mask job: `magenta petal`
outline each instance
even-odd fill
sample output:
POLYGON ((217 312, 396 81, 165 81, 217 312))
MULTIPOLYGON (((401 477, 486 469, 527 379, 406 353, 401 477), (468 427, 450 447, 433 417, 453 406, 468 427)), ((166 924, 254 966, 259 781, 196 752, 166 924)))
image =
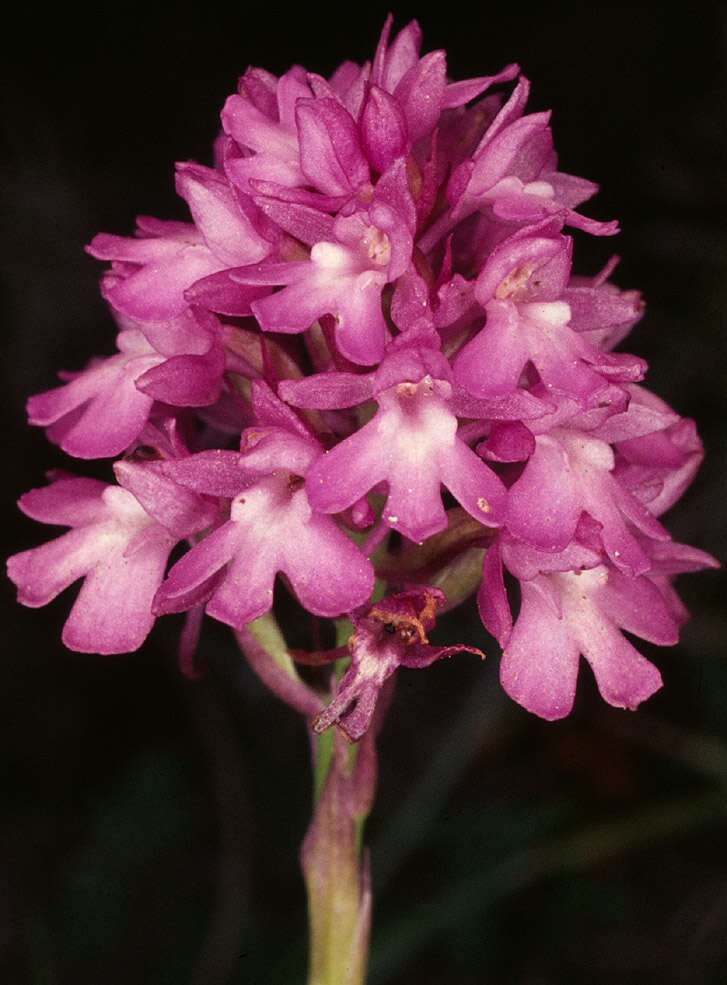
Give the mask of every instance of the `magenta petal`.
POLYGON ((197 533, 213 523, 217 516, 217 509, 214 504, 175 482, 162 471, 163 466, 157 462, 142 464, 122 460, 114 464, 114 472, 120 485, 131 492, 148 514, 164 527, 181 538, 197 533))
POLYGON ((173 258, 157 264, 152 262, 121 280, 110 281, 103 289, 104 296, 119 311, 131 318, 143 322, 165 322, 177 317, 185 311, 188 305, 184 295, 185 290, 197 281, 223 269, 226 265, 215 257, 206 246, 190 245, 179 250, 173 258))
POLYGON ((410 139, 413 143, 431 132, 439 117, 446 84, 446 57, 443 51, 435 51, 427 54, 405 74, 396 87, 395 96, 405 115, 410 139))
POLYGON ((446 528, 447 524, 447 517, 441 500, 440 477, 436 471, 430 470, 414 473, 409 462, 391 462, 387 477, 389 482, 389 492, 382 517, 389 526, 416 543, 421 543, 428 537, 446 528))
POLYGON ((483 562, 482 577, 477 596, 478 609, 484 626, 503 648, 507 645, 512 629, 512 617, 504 584, 499 544, 495 543, 487 549, 483 562))
POLYGON ((404 114, 398 101, 374 84, 369 90, 360 121, 362 145, 372 167, 382 174, 390 164, 405 151, 407 140, 407 128, 404 114))
POLYGON ((535 451, 529 459, 521 476, 509 490, 507 527, 514 535, 543 550, 561 551, 572 539, 583 505, 583 498, 567 452, 558 441, 547 436, 541 436, 537 440, 535 451))
POLYGON ((223 264, 232 267, 254 263, 267 256, 271 249, 271 244, 258 234, 250 220, 244 213, 226 179, 213 169, 187 162, 177 164, 177 190, 187 201, 197 227, 211 251, 223 264))
POLYGON ((321 409, 337 409, 351 407, 371 399, 373 395, 372 381, 370 374, 362 375, 344 372, 331 372, 324 374, 318 374, 299 380, 282 380, 278 386, 279 396, 288 403, 297 407, 321 409))
MULTIPOLYGON (((121 353, 86 369, 65 385, 31 398, 28 402, 29 420, 33 423, 49 425, 49 436, 69 454, 79 458, 88 459, 117 455, 129 446, 137 436, 147 420, 154 399, 136 389, 135 378, 158 363, 163 358, 154 354, 131 356, 121 353)), ((140 333, 134 333, 142 343, 148 354, 148 348, 140 333)), ((132 333, 121 333, 119 339, 132 333)))
POLYGON ((196 281, 184 291, 184 299, 191 305, 202 306, 215 313, 231 316, 247 316, 251 314, 251 302, 267 295, 269 291, 268 286, 252 285, 244 285, 236 282, 232 279, 228 270, 223 270, 196 281))
POLYGON ((265 298, 253 302, 251 306, 253 312, 263 330, 290 333, 297 333, 307 330, 327 308, 328 297, 321 297, 319 292, 302 283, 289 286, 278 292, 265 298))
POLYGON ((629 578, 617 570, 610 570, 607 582, 599 595, 599 608, 624 630, 655 644, 664 646, 675 645, 678 641, 678 626, 672 617, 657 587, 646 577, 629 578))
POLYGON ((156 615, 187 610, 208 596, 211 578, 226 565, 237 549, 241 539, 241 532, 235 523, 229 521, 208 535, 172 566, 164 582, 156 593, 153 604, 153 610, 156 615))
POLYGON ((112 553, 101 563, 96 565, 86 578, 64 627, 62 637, 64 644, 74 651, 107 654, 132 652, 142 645, 154 622, 151 605, 154 594, 163 578, 167 558, 173 542, 172 538, 150 534, 131 559, 112 553))
POLYGON ((354 192, 370 179, 368 164, 360 148, 357 127, 350 115, 340 104, 331 99, 313 100, 299 100, 296 106, 296 118, 300 147, 300 158, 301 168, 309 182, 327 194, 335 195, 354 192))
POLYGON ((103 553, 104 548, 93 527, 78 527, 57 538, 38 547, 11 556, 7 563, 8 575, 18 588, 18 601, 27 606, 35 608, 45 605, 90 570, 103 553))
POLYGON ((616 707, 634 709, 662 687, 662 679, 658 669, 645 658, 614 628, 606 626, 592 614, 588 615, 578 629, 583 654, 591 665, 601 696, 610 704, 616 707))
POLYGON ((253 529, 236 524, 235 552, 224 576, 215 589, 205 609, 208 615, 236 628, 240 628, 260 617, 271 608, 273 601, 273 586, 278 565, 277 544, 268 545, 261 542, 259 534, 253 529))
POLYGON ((336 319, 336 342, 343 356, 351 361, 360 365, 371 365, 379 361, 383 355, 385 344, 389 337, 389 332, 381 309, 381 296, 382 284, 377 275, 363 273, 350 286, 349 291, 338 298, 338 309, 332 312, 336 319))
POLYGON ((107 512, 102 496, 107 484, 96 479, 78 478, 67 478, 55 482, 48 486, 31 490, 23 494, 18 501, 18 505, 24 514, 40 522, 68 526, 81 526, 101 521, 107 512))
POLYGON ((176 483, 200 493, 218 497, 233 498, 242 490, 249 479, 240 467, 240 454, 229 450, 216 449, 196 453, 185 458, 162 462, 157 468, 176 483))
POLYGON ((368 600, 374 587, 374 572, 371 563, 353 542, 338 528, 332 519, 311 512, 304 493, 295 495, 290 518, 290 539, 284 538, 286 549, 280 563, 281 570, 287 575, 300 602, 309 611, 319 616, 334 617, 358 607, 368 600))
POLYGON ((440 479, 462 506, 476 519, 484 525, 490 527, 503 525, 505 514, 507 493, 502 482, 491 470, 465 443, 456 438, 452 447, 442 454, 440 461, 441 466, 440 479))
POLYGON ((310 468, 306 477, 306 488, 310 502, 314 509, 329 513, 336 513, 348 508, 386 476, 387 460, 387 450, 377 441, 378 427, 375 419, 329 451, 325 452, 310 468))
POLYGON ((213 346, 207 355, 182 355, 174 356, 164 362, 149 369, 136 380, 136 388, 148 396, 173 406, 207 406, 216 402, 221 392, 225 358, 221 347, 213 346))
POLYGON ((503 687, 511 698, 536 715, 550 721, 562 718, 569 714, 574 700, 578 670, 579 650, 571 635, 568 621, 554 613, 544 579, 539 578, 522 584, 522 599, 520 613, 502 657, 500 668, 500 679, 503 687))
POLYGON ((513 304, 506 302, 494 302, 489 305, 486 326, 459 353, 454 364, 455 380, 476 397, 494 399, 509 394, 516 388, 528 355, 520 328, 518 312, 513 304))

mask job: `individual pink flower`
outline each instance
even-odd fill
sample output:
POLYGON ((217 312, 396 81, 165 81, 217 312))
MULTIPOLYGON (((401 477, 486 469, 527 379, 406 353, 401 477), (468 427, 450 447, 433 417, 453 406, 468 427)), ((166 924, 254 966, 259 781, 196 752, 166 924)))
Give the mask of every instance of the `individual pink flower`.
POLYGON ((244 452, 203 452, 180 461, 164 463, 165 473, 198 492, 230 498, 229 519, 208 534, 175 564, 154 599, 155 613, 182 611, 205 601, 207 614, 238 629, 263 615, 272 607, 274 579, 278 572, 284 574, 302 605, 316 615, 332 617, 363 603, 370 596, 375 579, 369 560, 328 515, 312 510, 305 492, 304 475, 320 451, 315 441, 282 428, 253 429, 244 440, 244 452))
POLYGON ((148 419, 155 400, 173 406, 206 406, 216 402, 221 392, 225 358, 215 325, 206 329, 188 311, 171 323, 164 323, 146 331, 121 315, 118 320, 122 328, 117 337, 118 355, 95 360, 83 371, 65 375, 68 383, 30 398, 27 404, 29 423, 47 427, 48 436, 69 454, 85 459, 113 456, 126 450, 137 437, 148 419), (160 352, 149 341, 150 336, 159 348, 160 352))
MULTIPOLYGON (((506 490, 499 479, 457 435, 457 418, 447 404, 452 395, 449 366, 438 351, 423 348, 394 351, 382 364, 370 386, 380 409, 372 420, 314 462, 305 479, 310 501, 315 509, 336 514, 352 505, 381 482, 387 482, 388 490, 382 517, 386 525, 418 543, 447 526, 440 488, 443 484, 471 515, 488 527, 502 524, 506 490)), ((305 389, 289 383, 281 385, 281 395, 287 400, 305 402, 305 389)), ((329 391, 337 406, 346 406, 351 399, 343 386, 340 391, 329 391)), ((358 377, 350 382, 353 389, 367 385, 358 377)), ((325 394, 326 378, 320 380, 318 389, 325 394)))
POLYGON ((573 538, 581 513, 585 511, 601 524, 604 549, 615 566, 634 575, 642 574, 649 569, 650 561, 627 524, 631 524, 655 540, 669 540, 668 534, 648 510, 613 477, 615 462, 613 452, 609 445, 597 438, 574 429, 555 428, 549 434, 537 436, 535 447, 521 475, 509 490, 507 527, 516 536, 542 550, 563 550, 573 538))
POLYGON ((272 244, 257 231, 260 220, 256 215, 252 202, 237 194, 222 175, 212 169, 190 163, 177 164, 177 190, 187 200, 194 223, 165 222, 145 217, 137 218, 137 239, 99 233, 86 249, 95 258, 113 261, 112 270, 106 275, 102 284, 103 293, 113 308, 137 322, 167 322, 183 314, 190 304, 184 293, 199 281, 232 268, 260 261, 272 252, 272 244))
POLYGON ((84 583, 64 626, 62 638, 66 646, 77 651, 107 654, 133 651, 140 647, 154 624, 151 601, 163 577, 168 556, 178 539, 192 535, 211 522, 214 514, 200 497, 171 483, 144 472, 143 466, 121 463, 117 467, 119 480, 133 489, 141 489, 147 505, 154 503, 150 513, 130 490, 90 479, 66 478, 24 494, 18 502, 23 513, 41 522, 71 527, 70 531, 43 545, 12 556, 8 561, 8 574, 18 588, 18 601, 33 608, 45 605, 81 577, 84 583))
POLYGON ((408 268, 411 261, 415 216, 403 161, 396 161, 378 182, 368 209, 336 217, 327 239, 314 243, 309 260, 258 266, 237 271, 232 275, 234 280, 251 285, 284 285, 282 290, 252 303, 251 308, 263 330, 296 333, 305 331, 324 314, 331 314, 334 320, 336 343, 343 356, 355 363, 366 365, 374 364, 382 357, 389 334, 382 308, 381 297, 385 285, 401 276, 408 268))

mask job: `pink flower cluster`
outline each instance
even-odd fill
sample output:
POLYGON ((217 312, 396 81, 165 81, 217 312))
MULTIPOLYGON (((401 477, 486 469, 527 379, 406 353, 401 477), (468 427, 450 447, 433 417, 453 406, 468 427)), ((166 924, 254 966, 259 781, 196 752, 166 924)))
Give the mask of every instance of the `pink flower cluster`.
MULTIPOLYGON (((29 399, 29 420, 76 459, 115 458, 115 484, 64 476, 21 497, 20 509, 41 522, 71 528, 56 539, 10 558, 9 571, 23 605, 42 606, 80 578, 84 582, 63 631, 65 645, 83 652, 115 653, 137 649, 160 614, 189 612, 182 648, 189 661, 202 612, 239 629, 269 611, 278 574, 309 613, 326 618, 352 612, 362 641, 377 576, 390 589, 445 604, 435 588, 456 565, 471 572, 447 593, 450 607, 476 591, 482 621, 503 647, 501 682, 515 700, 548 720, 565 716, 573 703, 580 654, 589 662, 604 699, 631 709, 661 686, 660 675, 623 634, 672 645, 686 614, 671 585, 673 575, 717 564, 709 555, 673 541, 658 519, 690 483, 703 454, 695 428, 642 386, 644 360, 614 350, 643 313, 640 296, 610 283, 615 259, 594 277, 573 275, 571 227, 602 237, 617 233, 616 222, 598 222, 575 211, 598 190, 593 183, 559 171, 547 112, 526 113, 529 84, 514 64, 491 76, 451 82, 442 50, 420 55, 420 30, 413 21, 391 41, 389 18, 370 64, 343 63, 328 80, 297 65, 280 77, 250 67, 222 109, 214 166, 179 163, 175 182, 192 215, 189 224, 140 217, 134 238, 101 234, 89 246, 90 255, 110 263, 101 286, 118 326, 117 353, 64 377, 63 385, 29 399), (517 617, 503 573, 521 596, 517 617), (178 544, 184 552, 167 571, 169 555, 178 544)), ((398 662, 423 665, 455 648, 388 657, 356 643, 351 673, 357 691, 318 720, 327 726, 352 713, 351 700, 367 696, 358 716, 368 722, 379 684, 398 662)), ((371 639, 387 636, 374 618, 371 639)))

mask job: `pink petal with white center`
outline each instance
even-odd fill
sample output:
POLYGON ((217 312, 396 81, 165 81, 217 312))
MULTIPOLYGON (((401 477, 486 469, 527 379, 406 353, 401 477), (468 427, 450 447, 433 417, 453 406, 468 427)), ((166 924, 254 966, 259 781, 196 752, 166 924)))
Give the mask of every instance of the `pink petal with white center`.
MULTIPOLYGON (((603 603, 604 587, 608 586, 609 572, 604 568, 584 572, 579 576, 568 574, 557 576, 562 586, 565 617, 572 627, 573 636, 592 668, 602 697, 610 704, 618 707, 634 709, 662 686, 661 676, 656 668, 647 660, 624 638, 616 627, 622 625, 620 613, 612 619, 603 603)), ((623 615, 624 622, 628 623, 632 614, 630 605, 623 615)), ((657 619, 664 618, 659 611, 657 619)))
POLYGON ((657 539, 668 536, 656 522, 637 509, 636 501, 624 491, 610 473, 614 466, 613 452, 607 444, 589 436, 561 429, 558 434, 558 439, 565 447, 571 464, 573 479, 577 483, 583 509, 602 524, 601 538, 607 553, 617 567, 636 576, 648 570, 650 563, 648 558, 624 521, 624 517, 633 522, 641 529, 645 524, 648 528, 647 533, 657 539))
POLYGON ((374 587, 374 575, 372 565, 359 549, 335 524, 330 518, 311 511, 304 490, 294 494, 286 521, 288 528, 288 536, 281 530, 281 541, 286 549, 280 560, 280 569, 289 579, 295 593, 304 608, 317 615, 331 618, 353 609, 367 601, 374 587))
MULTIPOLYGON (((579 652, 585 656, 592 668, 602 697, 615 707, 634 708, 662 686, 658 670, 624 638, 617 627, 622 625, 643 628, 646 620, 635 617, 634 606, 628 603, 619 610, 608 594, 609 571, 602 566, 588 571, 538 577, 522 584, 522 607, 501 663, 501 679, 507 692, 527 709, 549 720, 563 718, 570 710, 575 692, 579 652), (550 595, 555 590, 562 600, 562 615, 559 619, 550 605, 550 595)), ((671 619, 660 605, 655 621, 669 624, 671 619)), ((639 587, 652 599, 651 589, 639 587)))
MULTIPOLYGON (((227 568, 206 606, 206 614, 235 628, 240 628, 260 617, 272 607, 275 577, 277 572, 278 562, 274 545, 262 540, 256 529, 237 522, 229 524, 235 528, 234 550, 227 568)), ((246 495, 244 502, 249 506, 252 500, 246 495)), ((274 534, 278 531, 270 530, 274 534)))
POLYGON ((528 303, 518 305, 520 328, 528 354, 547 389, 553 389, 559 393, 572 395, 587 406, 593 402, 597 394, 605 390, 608 384, 601 374, 590 368, 584 360, 593 353, 579 336, 569 328, 570 312, 567 305, 560 301, 540 303, 528 303))
POLYGON ((417 543, 446 527, 446 515, 441 502, 440 485, 443 481, 454 494, 462 495, 462 505, 481 522, 492 526, 502 522, 505 489, 479 458, 456 437, 457 420, 437 392, 436 382, 426 376, 420 383, 405 382, 384 391, 378 397, 380 408, 373 420, 325 454, 312 465, 305 479, 309 498, 314 508, 327 512, 339 512, 350 506, 380 481, 388 481, 389 491, 382 517, 388 525, 417 543))
POLYGON ((572 238, 560 235, 561 221, 549 219, 534 228, 520 230, 495 247, 477 277, 474 288, 475 297, 484 308, 493 297, 501 301, 510 300, 514 302, 547 301, 559 299, 567 284, 571 266, 572 238))
POLYGON ((62 480, 43 490, 35 490, 20 503, 30 513, 36 513, 56 522, 80 524, 51 542, 9 558, 8 573, 18 586, 19 602, 34 607, 44 605, 79 578, 85 577, 85 583, 66 623, 62 639, 70 648, 84 652, 119 653, 139 648, 153 623, 150 609, 151 597, 163 575, 164 564, 175 538, 150 517, 131 494, 123 489, 83 480, 62 480), (78 492, 83 507, 80 512, 68 502, 69 494, 78 492))
POLYGON ((333 243, 319 243, 314 246, 309 264, 289 264, 302 269, 293 271, 297 282, 288 284, 283 290, 252 304, 253 311, 263 330, 297 333, 305 330, 323 314, 331 313, 336 320, 336 341, 343 355, 352 361, 364 365, 373 364, 381 358, 389 334, 381 308, 381 291, 387 278, 385 273, 365 269, 359 272, 354 265, 352 255, 346 248, 333 243))
POLYGON ((209 615, 238 628, 256 619, 271 608, 275 575, 279 570, 288 575, 294 591, 303 605, 317 615, 333 616, 366 600, 373 587, 373 570, 368 560, 329 518, 312 514, 303 490, 291 491, 286 477, 277 475, 262 479, 233 500, 230 520, 195 547, 172 568, 155 601, 155 611, 177 611, 199 600, 199 591, 210 585, 210 578, 230 562, 228 569, 214 587, 207 609, 209 615))

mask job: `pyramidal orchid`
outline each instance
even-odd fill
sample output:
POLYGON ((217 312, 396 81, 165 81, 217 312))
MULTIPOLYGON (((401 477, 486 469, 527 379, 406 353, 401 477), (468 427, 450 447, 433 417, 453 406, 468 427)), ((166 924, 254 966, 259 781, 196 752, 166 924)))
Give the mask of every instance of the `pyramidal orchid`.
MULTIPOLYGON (((159 617, 186 611, 181 666, 190 669, 202 613, 233 628, 253 667, 280 696, 307 714, 314 735, 337 732, 331 769, 347 770, 339 735, 364 746, 378 726, 397 667, 418 668, 473 647, 428 645, 436 614, 475 597, 483 625, 501 646, 501 683, 512 699, 546 720, 564 717, 572 708, 581 666, 589 665, 605 702, 633 709, 662 686, 659 671, 625 635, 672 646, 687 615, 673 588, 674 575, 717 565, 707 553, 675 543, 659 519, 690 483, 703 455, 695 427, 644 387, 645 362, 617 348, 644 312, 640 294, 614 284, 615 257, 598 273, 574 273, 572 229, 608 240, 619 228, 582 211, 598 186, 559 170, 548 112, 527 112, 529 83, 515 64, 474 79, 452 81, 442 50, 420 55, 421 33, 414 21, 392 39, 389 18, 370 62, 344 62, 328 79, 297 66, 279 77, 250 67, 223 107, 213 166, 177 163, 176 189, 190 211, 187 223, 139 217, 134 236, 98 234, 87 251, 106 264, 100 287, 119 330, 116 354, 62 376, 63 383, 29 399, 28 418, 74 459, 116 459, 107 482, 67 475, 22 495, 18 505, 28 516, 66 531, 9 559, 8 570, 22 604, 37 607, 81 581, 62 639, 70 649, 112 654, 138 649, 159 617), (289 651, 275 618, 281 582, 292 596, 298 616, 337 620, 339 645, 330 651, 289 651), (335 670, 308 683, 295 666, 330 663, 335 670), (457 556, 468 573, 448 588, 444 572, 457 556)), ((364 876, 352 876, 353 903, 332 949, 315 893, 334 892, 336 881, 311 848, 305 859, 315 933, 312 980, 356 984, 361 978, 369 892, 364 876)), ((308 846, 343 837, 335 817, 365 814, 371 750, 352 773, 324 783, 308 846)))

